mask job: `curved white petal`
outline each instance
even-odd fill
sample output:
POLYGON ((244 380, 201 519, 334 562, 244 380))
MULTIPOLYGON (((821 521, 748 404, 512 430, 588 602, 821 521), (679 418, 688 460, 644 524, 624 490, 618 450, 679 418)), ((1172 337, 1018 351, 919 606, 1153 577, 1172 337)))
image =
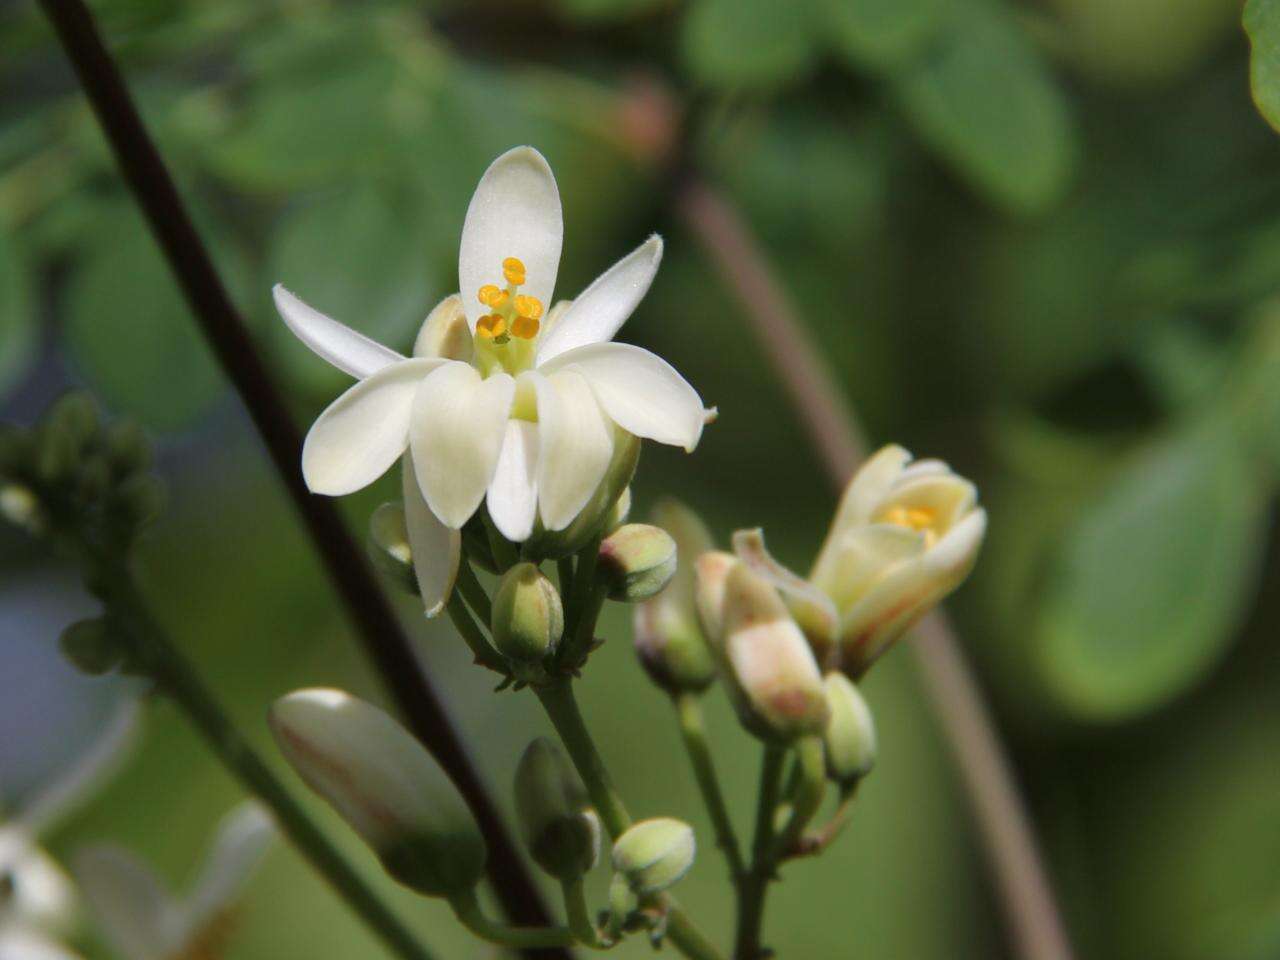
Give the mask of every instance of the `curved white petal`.
POLYGON ((419 485, 430 509, 448 527, 458 529, 471 517, 483 499, 496 468, 515 389, 514 379, 501 372, 483 380, 475 369, 463 363, 446 363, 421 382, 414 399, 409 441, 419 485))
POLYGON ((562 211, 556 181, 544 157, 530 146, 511 149, 496 159, 482 176, 468 208, 462 232, 459 257, 460 294, 472 331, 479 317, 488 311, 476 298, 480 287, 488 283, 503 286, 502 262, 512 256, 524 262, 527 279, 520 292, 537 298, 549 307, 559 264, 563 233, 562 211))
POLYGON ((544 363, 574 347, 610 341, 633 312, 650 287, 662 258, 663 244, 661 237, 655 234, 633 252, 623 258, 596 279, 572 304, 539 341, 537 355, 539 363, 544 363))
POLYGON ((337 496, 360 490, 381 476, 404 450, 409 440, 409 426, 415 392, 426 377, 442 366, 454 366, 470 371, 467 365, 437 358, 416 358, 398 362, 359 382, 342 394, 319 416, 306 437, 302 457, 303 479, 313 493, 337 496))
POLYGON ((0 925, 0 960, 80 960, 80 955, 40 932, 13 924, 0 925))
POLYGON ((473 339, 459 295, 455 293, 446 297, 432 309, 424 321, 415 340, 413 357, 437 357, 470 362, 473 354, 473 339))
POLYGON ((895 443, 883 447, 864 462, 847 484, 823 545, 815 562, 810 578, 816 582, 825 579, 826 568, 835 561, 834 553, 845 534, 850 530, 869 521, 872 512, 887 493, 911 460, 911 454, 895 443))
POLYGON ((623 429, 637 436, 693 451, 699 441, 707 416, 698 394, 676 370, 655 354, 634 345, 618 343, 602 343, 577 347, 538 369, 544 374, 573 369, 587 379, 606 414, 623 429))
POLYGON ((923 555, 926 549, 926 537, 922 532, 894 524, 872 524, 848 530, 836 545, 824 554, 824 562, 815 568, 813 582, 831 596, 840 610, 847 610, 863 596, 880 580, 901 564, 912 561, 923 555))
POLYGON ((277 309, 292 332, 315 353, 334 366, 356 378, 362 379, 397 361, 405 359, 402 355, 316 310, 279 284, 273 286, 273 296, 277 309))
POLYGON ((58 863, 42 849, 19 824, 6 824, 0 828, 0 877, 7 878, 10 889, 0 896, 0 929, 11 923, 36 927, 50 932, 65 933, 73 928, 77 912, 77 899, 72 881, 58 863))
POLYGON ((524 542, 532 532, 536 514, 537 498, 538 424, 512 419, 507 422, 504 440, 497 467, 487 493, 487 507, 495 526, 505 538, 515 543, 524 542))
POLYGON ((75 858, 74 871, 83 893, 108 941, 121 956, 136 960, 165 960, 182 945, 183 923, 181 910, 149 866, 125 849, 109 844, 101 844, 82 849, 75 858))
POLYGON ((565 370, 545 376, 535 370, 522 374, 522 382, 532 382, 536 391, 540 447, 537 471, 539 510, 544 527, 553 531, 564 529, 585 506, 603 478, 611 459, 613 446, 612 431, 586 379, 575 371, 565 370))
POLYGON ((414 470, 412 454, 407 453, 403 458, 402 479, 406 527, 415 574, 427 618, 439 615, 453 590, 460 560, 460 532, 441 523, 425 502, 414 470))
POLYGON ((254 800, 240 804, 223 818, 187 906, 185 924, 188 931, 196 931, 233 904, 265 854, 276 833, 275 823, 265 808, 254 800))

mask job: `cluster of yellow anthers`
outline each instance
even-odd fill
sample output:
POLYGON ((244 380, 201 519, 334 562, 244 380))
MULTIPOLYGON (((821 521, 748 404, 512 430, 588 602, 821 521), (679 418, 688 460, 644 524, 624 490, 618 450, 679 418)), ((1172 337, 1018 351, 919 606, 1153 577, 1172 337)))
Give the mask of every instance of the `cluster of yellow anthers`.
POLYGON ((937 533, 935 525, 938 518, 935 510, 927 508, 908 507, 897 505, 886 511, 882 519, 886 522, 918 531, 924 531, 926 547, 931 547, 937 539, 937 533))
POLYGON ((502 264, 503 275, 508 285, 504 290, 493 284, 486 284, 478 290, 478 301, 493 311, 477 320, 476 335, 499 343, 506 343, 512 336, 529 341, 537 336, 544 309, 542 302, 535 297, 516 293, 517 289, 526 282, 526 270, 522 261, 514 257, 507 257, 502 264))

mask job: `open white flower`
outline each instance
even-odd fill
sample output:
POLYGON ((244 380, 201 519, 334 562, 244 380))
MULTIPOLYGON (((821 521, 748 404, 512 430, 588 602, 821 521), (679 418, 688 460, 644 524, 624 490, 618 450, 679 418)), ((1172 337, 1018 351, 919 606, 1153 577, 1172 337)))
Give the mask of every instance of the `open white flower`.
POLYGON ((262 858, 276 831, 266 810, 254 800, 240 804, 224 818, 191 894, 183 899, 172 894, 148 864, 129 851, 114 844, 99 844, 84 848, 75 856, 74 869, 80 888, 109 945, 124 960, 181 960, 219 955, 221 946, 229 932, 229 914, 239 893, 262 858))
POLYGON ((986 530, 986 512, 977 505, 977 489, 940 460, 911 461, 911 454, 898 445, 888 445, 867 460, 848 484, 826 539, 807 580, 788 570, 767 554, 760 530, 740 531, 733 537, 737 556, 776 585, 822 662, 857 678, 916 621, 960 585, 973 567, 986 530))
POLYGON ((313 493, 347 495, 375 481, 407 450, 406 513, 423 595, 429 615, 439 610, 450 591, 458 560, 459 530, 484 502, 498 530, 513 543, 528 539, 537 519, 549 531, 563 530, 590 500, 610 462, 618 431, 693 450, 708 416, 697 393, 669 364, 644 349, 611 341, 648 290, 664 250, 656 234, 600 276, 575 300, 549 310, 561 253, 563 226, 558 186, 544 157, 528 146, 502 154, 483 175, 466 214, 459 255, 460 294, 446 299, 429 316, 410 359, 312 309, 280 286, 275 287, 276 305, 293 332, 324 359, 360 380, 321 414, 308 435, 303 454, 304 478, 313 493), (412 507, 411 486, 417 489, 426 509, 412 507))

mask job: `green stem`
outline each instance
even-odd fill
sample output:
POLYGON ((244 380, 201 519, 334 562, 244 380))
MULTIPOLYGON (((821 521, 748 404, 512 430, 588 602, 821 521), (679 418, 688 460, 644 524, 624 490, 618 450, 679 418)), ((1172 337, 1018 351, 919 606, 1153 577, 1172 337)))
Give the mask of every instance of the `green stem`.
POLYGON ((857 791, 858 783, 842 788, 839 805, 828 821, 820 828, 804 835, 801 840, 798 848, 790 856, 816 856, 832 845, 842 832, 848 822, 857 791))
POLYGON ((574 575, 573 557, 563 557, 556 561, 557 572, 561 597, 566 607, 565 612, 567 617, 571 617, 571 608, 570 603, 572 594, 574 575))
POLYGON ((769 864, 771 869, 797 849, 804 830, 819 810, 825 793, 826 784, 823 746, 821 738, 813 736, 800 739, 796 745, 797 768, 799 775, 795 791, 791 798, 792 810, 785 826, 772 846, 769 864))
POLYGON ((464 556, 459 565, 456 586, 472 610, 486 628, 492 623, 492 606, 489 596, 477 578, 469 559, 464 556))
POLYGON ((712 821, 718 844, 723 851, 728 863, 732 882, 737 883, 745 869, 737 838, 715 770, 712 756, 706 737, 702 709, 697 694, 686 691, 675 695, 673 701, 677 711, 684 744, 694 770, 695 777, 712 821))
POLYGON ((762 953, 760 941, 766 890, 773 874, 769 856, 773 842, 773 822, 779 796, 786 750, 778 744, 766 743, 764 750, 757 809, 751 868, 743 877, 739 885, 739 908, 733 960, 758 960, 762 953))
POLYGON ((485 915, 473 888, 450 899, 450 904, 460 922, 469 930, 482 939, 502 946, 520 949, 534 949, 573 946, 574 936, 567 928, 559 927, 538 928, 534 927, 515 927, 495 922, 485 915))
POLYGON ((405 960, 432 960, 432 955, 381 901, 376 893, 337 850, 233 725, 204 683, 149 612, 131 579, 112 561, 95 564, 100 583, 106 585, 110 608, 131 628, 124 633, 132 640, 133 650, 160 687, 178 705, 215 754, 244 787, 259 798, 271 810, 277 824, 292 843, 394 953, 405 960))
POLYGON ((563 598, 566 603, 566 639, 557 656, 558 663, 563 671, 572 672, 579 668, 590 652, 598 619, 607 595, 607 588, 595 577, 602 537, 596 536, 578 552, 576 564, 571 582, 573 591, 563 598))
POLYGON ((505 660, 491 644, 473 618, 466 605, 459 591, 453 591, 445 607, 455 627, 473 653, 477 664, 507 676, 510 672, 505 660))
POLYGON ((601 950, 608 949, 616 943, 616 939, 606 939, 601 937, 591 917, 586 898, 583 878, 580 876, 574 879, 562 881, 563 896, 570 930, 578 942, 588 947, 601 950))

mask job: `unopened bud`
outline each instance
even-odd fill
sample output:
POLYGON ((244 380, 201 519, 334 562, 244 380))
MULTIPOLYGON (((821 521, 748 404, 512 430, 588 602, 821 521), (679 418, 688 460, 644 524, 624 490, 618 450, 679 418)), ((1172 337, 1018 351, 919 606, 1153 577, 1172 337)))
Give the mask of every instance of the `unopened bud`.
POLYGON ((675 501, 665 501, 654 510, 653 521, 671 535, 677 547, 677 564, 675 576, 666 588, 656 596, 638 605, 635 610, 634 633, 637 652, 646 671, 657 684, 672 692, 704 690, 714 679, 716 673, 715 660, 700 625, 694 598, 694 566, 698 557, 712 550, 713 542, 709 531, 693 511, 675 501))
POLYGON ((810 646, 773 586, 736 559, 725 576, 718 620, 722 627, 722 641, 716 646, 735 706, 746 729, 765 739, 789 741, 797 737, 822 732, 829 716, 826 695, 818 667, 810 646))
POLYGON ((658 594, 670 581, 676 572, 677 550, 675 542, 667 532, 658 527, 645 524, 626 524, 606 538, 601 544, 597 572, 607 585, 610 598, 617 601, 634 602, 648 599, 658 594))
POLYGON ((446 774, 426 750, 386 712, 339 690, 311 689, 294 692, 274 702, 268 720, 281 751, 304 781, 329 804, 371 846, 392 878, 428 896, 449 897, 471 890, 483 875, 486 857, 485 841, 470 811, 446 774))
POLYGON ((688 824, 672 818, 654 818, 636 823, 616 840, 612 854, 612 864, 615 871, 623 876, 634 893, 639 896, 647 896, 666 890, 680 880, 690 869, 695 859, 696 847, 694 832, 688 824))
POLYGON ((153 462, 152 449, 142 428, 136 422, 125 420, 112 423, 107 429, 105 435, 105 446, 113 474, 117 479, 148 470, 153 462))
POLYGON ((113 492, 110 504, 111 509, 118 522, 132 533, 154 520, 162 511, 165 498, 165 487, 158 477, 144 473, 131 476, 118 485, 113 492))
POLYGON ((38 499, 31 489, 21 484, 11 483, 0 486, 0 516, 11 523, 33 534, 39 534, 44 528, 44 520, 38 499))
POLYGON ((713 647, 722 646, 724 635, 723 611, 725 590, 729 574, 740 562, 733 554, 723 551, 708 551, 694 559, 695 585, 695 607, 705 636, 713 647))
POLYGON ((406 525, 404 506, 402 502, 387 502, 378 507, 371 516, 367 546, 370 558, 375 567, 399 588, 409 593, 417 593, 419 589, 413 567, 413 558, 406 525))
POLYGON ((601 826, 597 815, 590 809, 585 789, 573 768, 559 747, 545 737, 533 741, 522 756, 515 775, 515 803, 524 839, 535 862, 550 875, 563 881, 576 879, 591 870, 598 860, 601 842, 601 826))
POLYGON ((93 618, 79 621, 68 626, 63 632, 60 639, 60 647, 64 656, 76 667, 84 673, 94 676, 104 675, 120 665, 124 657, 124 652, 117 638, 113 634, 109 625, 103 618, 93 618))
POLYGON ((467 321, 461 298, 457 293, 445 298, 428 314, 415 341, 413 357, 435 357, 470 362, 473 350, 473 337, 467 321))
POLYGON ((862 695, 853 682, 840 672, 830 672, 824 680, 830 716, 824 736, 826 765, 830 779, 849 787, 868 774, 874 765, 877 754, 877 738, 872 714, 862 695))
POLYGON ((532 563, 523 562, 514 566, 504 574, 493 600, 491 628, 495 646, 510 661, 518 679, 535 679, 542 675, 541 662, 554 651, 563 634, 564 622, 562 602, 556 586, 532 563))

